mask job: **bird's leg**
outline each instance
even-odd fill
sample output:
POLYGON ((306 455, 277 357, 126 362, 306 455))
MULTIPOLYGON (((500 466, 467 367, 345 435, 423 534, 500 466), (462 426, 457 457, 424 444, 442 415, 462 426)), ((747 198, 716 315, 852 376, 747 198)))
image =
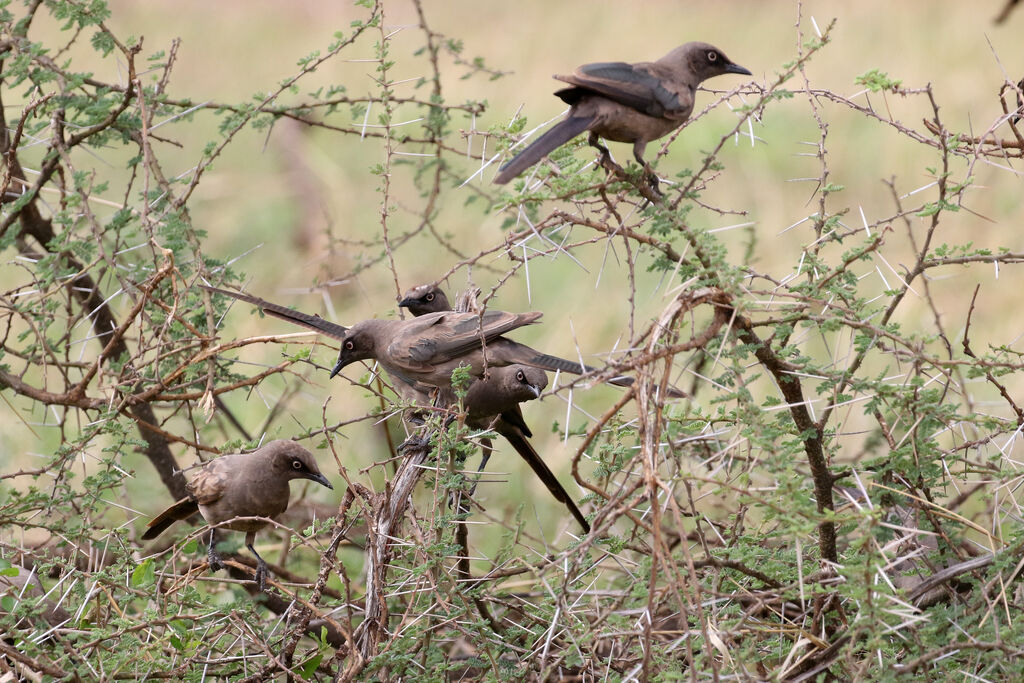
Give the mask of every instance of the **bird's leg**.
POLYGON ((248 532, 244 543, 249 550, 257 559, 257 566, 255 579, 259 592, 265 592, 265 585, 268 568, 266 563, 260 555, 256 551, 253 544, 255 539, 255 532, 248 532))
POLYGON ((639 141, 634 144, 633 149, 634 157, 642 168, 643 176, 646 181, 656 195, 662 196, 659 186, 659 179, 653 168, 644 158, 643 155, 647 143, 639 141))
POLYGON ((456 564, 456 572, 459 579, 464 580, 468 580, 472 578, 470 568, 470 564, 468 542, 468 526, 463 519, 456 523, 455 536, 460 548, 460 556, 456 564))
POLYGON ((493 441, 489 438, 481 438, 481 461, 478 470, 478 475, 468 493, 469 496, 474 495, 476 487, 479 481, 487 463, 493 452, 493 441))
MULTIPOLYGON (((463 515, 469 513, 469 507, 465 497, 465 494, 460 483, 459 489, 450 488, 447 502, 449 509, 456 510, 458 514, 463 515)), ((441 432, 446 433, 450 427, 459 417, 453 412, 446 417, 442 424, 441 432)), ((464 464, 464 458, 459 451, 455 451, 454 459, 456 460, 455 465, 461 469, 464 464)))
POLYGON ((404 455, 408 451, 428 450, 430 446, 430 441, 431 440, 417 433, 410 436, 397 447, 397 451, 404 455))
POLYGON ((208 559, 209 567, 211 572, 217 572, 224 568, 222 559, 215 549, 216 542, 215 533, 215 529, 211 527, 209 534, 208 549, 208 559))
MULTIPOLYGON (((398 452, 403 454, 407 451, 429 450, 430 446, 430 440, 419 433, 416 433, 410 436, 397 447, 398 452)), ((432 392, 432 407, 437 408, 440 397, 440 392, 435 388, 432 392)), ((430 413, 422 411, 417 411, 419 416, 419 425, 426 425, 425 416, 430 413)), ((445 430, 450 423, 450 419, 444 423, 445 430)))
POLYGON ((591 131, 588 138, 588 144, 598 149, 600 153, 599 162, 598 160, 599 165, 607 169, 609 169, 610 164, 613 164, 609 150, 601 143, 598 135, 592 131, 591 131))

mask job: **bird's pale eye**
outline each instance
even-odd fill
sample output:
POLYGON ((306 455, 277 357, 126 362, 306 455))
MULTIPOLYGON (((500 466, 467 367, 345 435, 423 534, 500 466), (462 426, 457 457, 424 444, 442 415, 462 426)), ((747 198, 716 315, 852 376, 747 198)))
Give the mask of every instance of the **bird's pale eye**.
POLYGON ((350 351, 355 349, 354 348, 354 343, 350 340, 346 341, 344 345, 345 349, 350 351))
POLYGON ((517 372, 516 377, 517 381, 521 382, 525 382, 526 378, 524 372, 520 370, 520 371, 517 372))
POLYGON ((425 297, 425 301, 429 302, 433 301, 435 297, 435 293, 428 293, 425 297))
POLYGON ((297 470, 301 470, 303 469, 303 465, 301 461, 297 460, 293 460, 292 465, 293 469, 297 470))
POLYGON ((718 54, 714 51, 709 51, 707 54, 707 60, 712 63, 718 60, 718 54))

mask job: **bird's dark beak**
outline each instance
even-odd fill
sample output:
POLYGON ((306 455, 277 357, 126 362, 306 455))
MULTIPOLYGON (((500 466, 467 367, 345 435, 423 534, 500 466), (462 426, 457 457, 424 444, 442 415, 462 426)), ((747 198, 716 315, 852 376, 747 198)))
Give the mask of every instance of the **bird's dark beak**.
POLYGON ((731 63, 725 67, 725 72, 746 75, 753 75, 750 71, 743 67, 737 64, 731 63))
POLYGON ((332 490, 333 490, 333 486, 329 481, 323 474, 319 473, 311 473, 305 477, 318 483, 332 490))
POLYGON ((410 297, 409 298, 405 298, 401 300, 398 304, 399 307, 404 307, 408 308, 414 304, 416 300, 410 297))
POLYGON ((533 394, 535 398, 539 398, 541 394, 541 388, 537 386, 531 384, 527 386, 533 394))
POLYGON ((347 364, 341 356, 333 368, 330 374, 330 378, 333 379, 347 364))

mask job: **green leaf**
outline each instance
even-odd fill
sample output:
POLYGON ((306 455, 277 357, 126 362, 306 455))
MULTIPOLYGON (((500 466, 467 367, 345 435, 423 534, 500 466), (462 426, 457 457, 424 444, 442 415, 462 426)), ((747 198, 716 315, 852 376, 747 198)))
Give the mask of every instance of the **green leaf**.
POLYGON ((132 573, 131 580, 132 587, 143 587, 152 584, 155 580, 155 573, 152 558, 146 560, 135 568, 132 573))
POLYGON ((903 81, 890 79, 887 74, 877 69, 874 69, 856 78, 855 82, 860 85, 864 85, 868 89, 873 92, 878 92, 884 90, 889 90, 896 91, 900 86, 903 81))
POLYGON ((323 653, 318 653, 312 657, 309 661, 304 664, 300 670, 302 677, 306 680, 312 680, 320 663, 323 659, 323 653))

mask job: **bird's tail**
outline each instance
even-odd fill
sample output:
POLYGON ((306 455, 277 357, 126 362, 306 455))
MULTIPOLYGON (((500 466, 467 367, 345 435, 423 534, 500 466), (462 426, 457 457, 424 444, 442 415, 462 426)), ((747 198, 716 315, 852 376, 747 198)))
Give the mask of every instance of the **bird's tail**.
MULTIPOLYGON (((577 362, 541 353, 537 353, 527 364, 552 372, 560 371, 575 374, 598 373, 599 369, 577 362)), ((624 376, 616 376, 606 380, 606 383, 622 387, 631 387, 635 381, 634 377, 624 376)), ((673 387, 669 387, 667 392, 669 397, 678 398, 688 397, 686 393, 673 387)))
POLYGON ((177 502, 156 516, 148 525, 147 531, 140 537, 144 540, 150 540, 155 538, 177 521, 184 520, 198 512, 198 504, 192 498, 185 498, 177 502))
POLYGON ((205 285, 199 285, 204 289, 252 304, 258 307, 266 314, 322 333, 337 339, 344 339, 347 328, 343 326, 330 322, 316 315, 311 315, 276 304, 257 297, 238 292, 227 290, 205 285))
POLYGON ((527 463, 556 500, 563 503, 583 528, 586 533, 590 532, 590 525, 579 509, 554 474, 523 435, 519 429, 513 428, 504 428, 499 424, 497 430, 514 447, 517 452, 527 463))
MULTIPOLYGON (((598 373, 599 369, 580 363, 538 352, 527 364, 552 372, 560 371, 580 375, 588 373, 598 373)), ((634 382, 634 378, 625 376, 617 376, 609 379, 607 383, 623 387, 630 387, 634 382)))
POLYGON ((587 130, 593 121, 593 117, 569 117, 559 122, 547 131, 514 158, 502 166, 492 182, 498 185, 505 184, 515 178, 528 168, 535 164, 552 151, 587 130))

